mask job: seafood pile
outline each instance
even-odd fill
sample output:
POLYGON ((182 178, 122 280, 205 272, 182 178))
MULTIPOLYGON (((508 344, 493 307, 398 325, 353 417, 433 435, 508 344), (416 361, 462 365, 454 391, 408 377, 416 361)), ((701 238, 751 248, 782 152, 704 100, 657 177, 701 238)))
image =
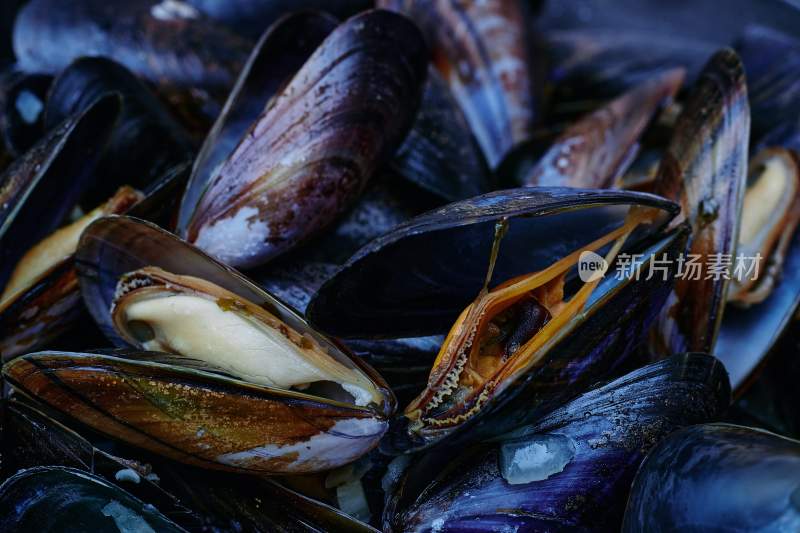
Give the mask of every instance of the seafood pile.
POLYGON ((594 531, 799 531, 800 525, 800 421, 796 408, 800 239, 800 10, 789 3, 733 0, 728 14, 708 0, 688 6, 644 0, 554 2, 453 0, 11 0, 0 5, 0 243, 0 531, 509 532, 594 531), (716 25, 697 24, 704 12, 716 25))

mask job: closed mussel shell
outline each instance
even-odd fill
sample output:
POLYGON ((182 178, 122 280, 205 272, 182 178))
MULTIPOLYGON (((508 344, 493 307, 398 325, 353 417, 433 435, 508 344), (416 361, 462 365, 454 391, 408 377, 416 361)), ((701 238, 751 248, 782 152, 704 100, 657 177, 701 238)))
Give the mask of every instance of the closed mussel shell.
POLYGON ((684 426, 714 420, 724 412, 730 402, 730 389, 724 368, 715 358, 702 354, 683 354, 643 367, 609 383, 586 392, 531 425, 460 453, 457 458, 437 462, 436 451, 414 462, 398 481, 383 525, 394 531, 469 531, 479 523, 482 531, 503 531, 515 528, 520 531, 610 531, 619 530, 631 482, 641 461, 649 450, 673 431, 684 426))
POLYGON ((188 240, 223 261, 234 266, 251 267, 266 262, 326 227, 357 199, 373 174, 393 153, 409 129, 420 100, 427 56, 422 37, 412 22, 396 13, 373 9, 347 20, 329 35, 250 127, 229 157, 210 177, 196 205, 182 205, 192 212, 190 221, 182 233, 188 240))
POLYGON ((43 532, 80 531, 112 532, 125 531, 147 531, 180 532, 185 531, 153 508, 119 488, 94 475, 76 469, 59 467, 41 467, 21 471, 0 485, 0 527, 5 531, 39 531, 43 532))
POLYGON ((531 140, 539 112, 540 103, 537 97, 537 70, 533 55, 529 21, 523 2, 512 0, 504 2, 459 2, 452 0, 382 0, 379 5, 405 14, 412 18, 422 30, 431 50, 433 66, 437 69, 459 103, 475 137, 481 147, 491 170, 497 170, 514 150, 525 145, 531 140))
POLYGON ((309 11, 296 13, 282 17, 267 29, 257 43, 240 73, 237 82, 228 97, 225 106, 207 136, 195 161, 191 178, 183 197, 178 218, 177 231, 183 235, 191 221, 196 206, 213 176, 232 154, 241 140, 268 104, 291 79, 325 38, 336 26, 336 20, 325 13, 309 11))
POLYGON ((687 531, 707 530, 711 523, 714 530, 735 532, 756 531, 794 531, 800 527, 800 513, 797 502, 800 476, 800 442, 761 430, 725 424, 696 425, 676 432, 653 449, 642 464, 633 483, 622 530, 626 532, 651 531, 655 533, 678 530, 687 531))
POLYGON ((688 350, 717 353, 714 348, 722 318, 731 276, 727 269, 736 259, 736 247, 739 234, 740 218, 746 183, 750 117, 743 65, 734 51, 726 49, 714 55, 709 61, 692 91, 675 126, 672 139, 662 158, 655 186, 655 192, 682 204, 682 216, 691 224, 693 232, 685 261, 698 263, 700 271, 697 275, 686 269, 676 284, 668 306, 663 310, 652 343, 655 353, 666 354, 688 350), (723 269, 726 275, 715 275, 715 270, 723 269))
POLYGON ((205 18, 189 4, 172 1, 131 0, 121 3, 98 0, 83 0, 68 5, 57 0, 32 0, 21 9, 15 23, 13 36, 14 48, 20 68, 28 71, 55 73, 66 67, 76 59, 85 56, 104 56, 114 59, 138 75, 154 83, 183 87, 190 87, 213 92, 225 91, 231 87, 249 49, 248 41, 205 18))
POLYGON ((657 111, 671 101, 682 84, 684 73, 683 69, 673 69, 660 74, 632 88, 596 111, 582 118, 564 131, 544 154, 524 181, 525 186, 563 186, 589 188, 610 188, 617 177, 621 176, 632 162, 638 149, 639 138, 657 111))

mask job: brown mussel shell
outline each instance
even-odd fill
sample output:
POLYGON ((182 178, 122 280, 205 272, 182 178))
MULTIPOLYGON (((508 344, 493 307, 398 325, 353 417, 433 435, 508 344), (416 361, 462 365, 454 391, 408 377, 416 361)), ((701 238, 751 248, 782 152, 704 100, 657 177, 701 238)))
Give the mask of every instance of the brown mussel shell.
POLYGON ((242 529, 255 532, 294 531, 298 520, 321 531, 342 532, 358 531, 375 532, 371 528, 347 516, 339 510, 301 495, 271 480, 194 468, 163 460, 116 444, 109 454, 107 442, 98 442, 89 430, 80 435, 45 413, 16 398, 0 406, 3 416, 4 438, 2 443, 3 463, 2 473, 5 478, 21 469, 47 465, 75 468, 95 475, 123 488, 139 499, 153 505, 167 517, 188 530, 209 529, 224 531, 242 529))
POLYGON ((747 174, 747 153, 749 134, 749 111, 743 66, 734 51, 727 49, 719 52, 710 59, 689 97, 675 126, 673 137, 662 159, 654 192, 681 203, 682 215, 691 225, 693 231, 686 261, 694 256, 700 264, 700 276, 686 275, 676 281, 675 292, 662 314, 652 340, 652 349, 659 354, 693 351, 717 353, 714 348, 724 309, 730 275, 715 275, 712 270, 715 256, 724 270, 723 258, 735 258, 740 216, 747 174))
POLYGON ((165 355, 128 352, 124 358, 100 353, 39 352, 18 357, 4 366, 4 378, 18 391, 100 432, 129 444, 184 463, 207 468, 266 474, 304 473, 326 470, 351 462, 374 447, 387 427, 386 419, 376 412, 299 393, 258 386, 219 374, 190 368, 185 360, 165 355))

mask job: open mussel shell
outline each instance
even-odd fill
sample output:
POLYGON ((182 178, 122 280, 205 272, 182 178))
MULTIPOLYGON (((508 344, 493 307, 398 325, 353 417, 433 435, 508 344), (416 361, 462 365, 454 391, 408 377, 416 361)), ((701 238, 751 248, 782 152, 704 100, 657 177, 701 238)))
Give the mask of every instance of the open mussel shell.
POLYGON ((631 163, 638 149, 639 138, 657 111, 672 100, 682 84, 684 73, 683 69, 674 69, 663 73, 634 87, 598 110, 584 117, 564 131, 542 157, 527 177, 524 184, 528 186, 564 186, 586 188, 610 188, 616 179, 623 174, 631 163))
POLYGON ((384 527, 392 531, 467 531, 479 523, 481 530, 502 531, 608 531, 619 530, 631 482, 646 453, 671 432, 684 426, 714 420, 727 409, 730 399, 730 389, 724 367, 714 358, 704 354, 677 355, 633 371, 609 383, 586 392, 534 423, 442 461, 442 452, 435 452, 414 461, 399 479, 384 518, 384 527))
POLYGON ((460 107, 440 74, 430 66, 421 106, 413 126, 392 162, 392 168, 413 183, 447 201, 456 201, 488 192, 492 189, 493 179, 481 150, 460 107))
POLYGON ((30 148, 43 136, 45 131, 44 120, 44 108, 48 90, 52 80, 50 76, 42 74, 27 74, 15 70, 11 70, 0 76, 0 134, 7 150, 14 156, 18 157, 30 148))
POLYGON ((632 487, 622 530, 627 533, 646 531, 652 532, 713 530, 718 531, 794 531, 800 528, 800 514, 797 501, 800 476, 800 442, 761 430, 726 424, 709 424, 686 428, 671 435, 652 450, 640 468, 632 487))
POLYGON ((94 531, 101 532, 138 531, 181 532, 185 530, 163 516, 155 509, 121 489, 96 476, 76 469, 60 467, 41 467, 21 471, 0 485, 0 527, 5 531, 38 531, 45 532, 68 531, 94 531))
POLYGON ((237 82, 229 95, 224 107, 204 142, 195 162, 191 178, 183 197, 177 225, 178 232, 183 234, 191 221, 194 209, 214 175, 231 155, 248 130, 274 97, 291 79, 337 24, 335 19, 323 13, 313 12, 298 12, 281 18, 267 29, 257 43, 240 73, 237 82))
MULTIPOLYGON (((562 320, 556 312, 552 321, 560 324, 557 329, 547 328, 547 323, 520 348, 509 349, 507 357, 501 362, 490 360, 492 343, 496 341, 489 328, 503 313, 475 322, 459 321, 448 335, 435 361, 425 388, 393 423, 380 448, 387 453, 400 453, 439 445, 448 448, 490 437, 536 420, 596 381, 615 375, 643 340, 646 332, 666 300, 676 269, 668 266, 665 271, 652 275, 624 274, 605 279, 594 288, 578 315, 562 320), (478 348, 463 344, 461 331, 478 324, 478 348)), ((688 230, 684 226, 658 240, 654 245, 638 249, 643 261, 634 261, 634 271, 654 273, 657 269, 655 258, 668 265, 676 263, 678 255, 685 249, 688 230)), ((580 292, 569 298, 571 303, 580 298, 580 292)))
POLYGON ((421 29, 431 50, 433 65, 439 72, 458 101, 491 169, 496 171, 513 151, 530 141, 538 114, 537 75, 529 33, 529 22, 524 4, 518 0, 502 2, 458 2, 450 0, 381 0, 377 5, 409 15, 421 29))
MULTIPOLYGON (((430 446, 443 441, 452 443, 455 438, 472 439, 501 431, 543 413, 623 362, 665 299, 672 281, 668 274, 635 280, 626 274, 599 279, 575 292, 569 282, 560 290, 574 293, 568 308, 582 307, 579 316, 553 303, 557 318, 544 334, 536 335, 545 325, 537 326, 520 341, 525 347, 514 348, 501 359, 472 353, 493 345, 492 323, 517 324, 519 297, 492 303, 503 296, 509 283, 522 283, 562 268, 562 280, 574 275, 568 266, 582 248, 604 253, 612 235, 627 235, 624 253, 641 253, 642 265, 636 265, 646 273, 655 257, 675 260, 685 244, 684 229, 666 234, 659 232, 674 214, 677 206, 650 195, 624 192, 565 189, 527 188, 496 192, 442 208, 416 218, 365 246, 316 294, 307 311, 311 321, 330 333, 347 337, 394 337, 441 333, 455 323, 438 355, 425 390, 396 422, 381 449, 393 453, 430 446), (495 223, 507 219, 507 230, 497 250, 492 283, 503 283, 487 293, 482 290, 490 257, 495 253, 495 223), (466 383, 461 380, 479 373, 483 378, 466 383), (479 313, 485 299, 491 310, 479 313), (473 330, 482 340, 472 342, 473 330), (455 401, 463 393, 466 399, 455 401)), ((535 290, 549 291, 546 284, 535 290)))
POLYGON ((12 270, 25 251, 32 245, 52 232, 62 221, 75 204, 85 188, 93 178, 93 171, 104 147, 105 140, 117 121, 121 103, 118 95, 107 95, 96 101, 83 112, 66 120, 10 166, 0 179, 0 285, 5 285, 12 270))
POLYGON ((108 198, 120 184, 127 184, 148 194, 150 188, 177 166, 190 161, 193 156, 193 148, 188 135, 154 94, 131 72, 119 63, 105 57, 84 57, 73 62, 56 77, 49 92, 45 113, 45 128, 50 129, 69 116, 82 111, 97 98, 105 94, 115 92, 122 97, 122 110, 118 125, 110 137, 103 157, 99 163, 98 172, 114 178, 97 184, 90 198, 83 200, 83 204, 92 207, 108 198))
POLYGON ((445 206, 411 219, 361 248, 314 296, 307 310, 308 319, 323 331, 343 338, 410 337, 445 333, 483 286, 494 240, 495 224, 507 218, 510 223, 497 255, 493 279, 500 282, 547 267, 559 258, 620 227, 632 205, 653 208, 659 214, 652 223, 634 232, 629 242, 639 241, 658 232, 677 212, 677 205, 651 195, 639 193, 542 187, 497 191, 445 206))
MULTIPOLYGON (((48 130, 58 131, 77 117, 95 116, 94 122, 83 126, 97 131, 70 134, 70 145, 33 148, 24 161, 31 172, 26 185, 9 181, 9 192, 20 191, 9 203, 19 235, 7 247, 14 254, 4 258, 3 269, 14 269, 8 281, 0 278, 5 290, 0 299, 1 351, 6 359, 33 348, 43 346, 66 330, 81 315, 80 298, 71 257, 82 229, 94 219, 104 215, 129 212, 133 208, 136 215, 155 220, 172 211, 174 198, 187 177, 192 151, 187 135, 143 84, 122 66, 104 58, 84 58, 73 63, 53 83, 48 96, 45 123, 48 130), (46 216, 40 213, 46 205, 46 216)), ((8 173, 21 171, 15 167, 8 173)))
POLYGON ((138 75, 155 83, 223 93, 231 87, 250 47, 247 40, 205 18, 188 3, 170 1, 133 0, 122 3, 109 3, 102 0, 83 0, 68 6, 58 0, 31 0, 21 9, 14 26, 14 48, 20 67, 27 71, 55 73, 66 67, 76 59, 85 56, 107 56, 119 62, 138 75))
POLYGON ((779 148, 771 148, 760 151, 751 162, 744 202, 737 254, 749 259, 740 266, 741 280, 734 276, 728 291, 728 302, 717 339, 716 350, 730 372, 732 386, 740 393, 762 365, 791 320, 800 302, 800 236, 796 231, 800 217, 800 165, 795 151, 779 148))
MULTIPOLYGON (((76 257, 85 303, 105 334, 119 346, 145 346, 127 313, 135 307, 139 293, 168 298, 176 284, 191 283, 200 291, 216 291, 226 296, 218 298, 219 309, 225 317, 243 315, 250 322, 268 312, 286 337, 303 336, 303 345, 323 352, 325 359, 352 378, 361 392, 370 392, 369 401, 342 385, 354 398, 325 389, 289 390, 291 385, 254 384, 255 377, 237 379, 220 374, 220 364, 235 375, 242 375, 238 364, 246 359, 241 352, 215 353, 217 364, 207 363, 196 368, 190 348, 186 358, 176 356, 158 363, 140 352, 123 358, 106 355, 44 353, 32 356, 6 369, 21 389, 57 408, 64 402, 46 394, 69 394, 72 387, 84 388, 75 398, 90 395, 97 401, 83 410, 73 405, 67 411, 85 423, 115 437, 184 462, 271 473, 316 471, 349 462, 374 447, 388 426, 386 418, 394 409, 394 398, 381 378, 356 358, 349 357, 338 345, 310 328, 299 315, 228 267, 218 263, 196 248, 153 225, 125 217, 107 217, 85 229, 76 257), (75 369, 57 379, 68 387, 60 392, 26 371, 26 365, 43 365, 75 369), (133 381, 120 380, 118 395, 104 396, 103 376, 130 376, 133 381), (141 293, 134 289, 147 271, 154 284, 141 293), (118 285, 126 274, 131 290, 118 294, 118 285), (162 294, 156 281, 163 275, 170 279, 162 294), (146 389, 137 384, 139 379, 152 382, 156 388, 146 389), (173 410, 185 410, 185 416, 174 419, 173 410), (114 411, 114 417, 100 417, 99 413, 114 411), (169 387, 172 382, 184 383, 183 387, 169 387), (126 408, 136 402, 138 409, 126 408)), ((185 320, 209 320, 186 325, 216 331, 216 322, 189 314, 185 320)), ((178 343, 182 329, 164 341, 178 343)))
POLYGON ((750 118, 743 66, 736 53, 724 48, 710 59, 687 100, 675 126, 673 136, 661 161, 654 192, 681 203, 682 215, 692 226, 692 235, 685 262, 693 261, 699 265, 698 275, 687 269, 677 281, 669 304, 663 311, 652 340, 652 348, 658 355, 686 351, 717 352, 714 348, 725 305, 731 276, 724 258, 730 266, 735 259, 746 180, 750 118))
POLYGON ((190 220, 181 233, 186 239, 228 264, 250 267, 266 262, 322 230, 354 202, 376 170, 389 159, 410 128, 419 103, 426 70, 427 53, 419 30, 405 17, 388 11, 372 10, 345 21, 330 34, 250 126, 231 154, 213 173, 205 183, 192 183, 203 190, 195 205, 184 202, 182 209, 191 211, 190 220))

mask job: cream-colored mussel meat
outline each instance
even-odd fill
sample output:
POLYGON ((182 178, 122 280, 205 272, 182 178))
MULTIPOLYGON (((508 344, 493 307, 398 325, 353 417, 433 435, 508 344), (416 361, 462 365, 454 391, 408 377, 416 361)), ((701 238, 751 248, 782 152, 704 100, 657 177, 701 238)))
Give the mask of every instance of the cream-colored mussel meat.
POLYGON ((283 389, 294 389, 362 406, 381 403, 381 394, 369 378, 356 366, 336 358, 308 333, 300 333, 266 310, 217 285, 196 277, 174 274, 155 267, 145 267, 122 277, 118 284, 111 310, 116 329, 130 342, 145 349, 182 355, 200 360, 248 382, 283 389))

